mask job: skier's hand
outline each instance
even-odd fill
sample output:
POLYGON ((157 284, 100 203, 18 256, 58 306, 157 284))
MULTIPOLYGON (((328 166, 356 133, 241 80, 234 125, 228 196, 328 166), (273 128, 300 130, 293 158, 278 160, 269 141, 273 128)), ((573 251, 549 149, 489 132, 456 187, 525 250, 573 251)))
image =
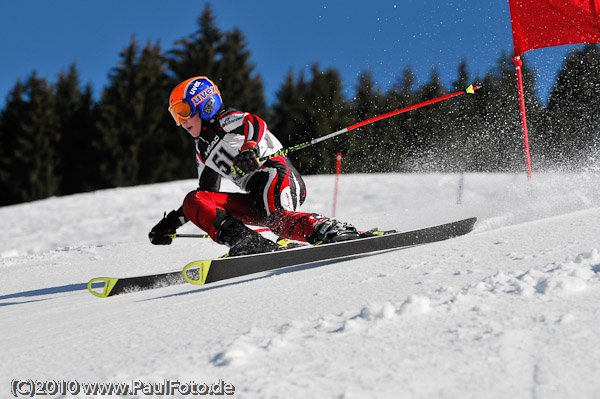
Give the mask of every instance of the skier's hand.
POLYGON ((235 169, 241 171, 243 174, 251 172, 259 168, 259 163, 258 156, 255 150, 250 148, 241 151, 233 160, 233 165, 235 169))
POLYGON ((170 245, 175 237, 176 230, 183 224, 177 211, 171 211, 168 215, 164 216, 162 220, 152 228, 152 230, 149 234, 149 239, 152 244, 157 245, 170 245))

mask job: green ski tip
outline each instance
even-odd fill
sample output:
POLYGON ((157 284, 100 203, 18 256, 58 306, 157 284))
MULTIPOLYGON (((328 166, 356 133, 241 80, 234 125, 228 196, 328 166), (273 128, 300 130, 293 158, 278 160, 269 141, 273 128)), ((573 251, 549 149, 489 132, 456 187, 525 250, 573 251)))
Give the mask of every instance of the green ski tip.
POLYGON ((104 298, 109 296, 112 290, 119 279, 117 278, 105 278, 101 277, 99 278, 95 278, 89 281, 87 285, 88 290, 94 295, 98 297, 104 298), (92 287, 92 283, 93 284, 99 282, 105 283, 104 284, 102 292, 95 291, 92 287))

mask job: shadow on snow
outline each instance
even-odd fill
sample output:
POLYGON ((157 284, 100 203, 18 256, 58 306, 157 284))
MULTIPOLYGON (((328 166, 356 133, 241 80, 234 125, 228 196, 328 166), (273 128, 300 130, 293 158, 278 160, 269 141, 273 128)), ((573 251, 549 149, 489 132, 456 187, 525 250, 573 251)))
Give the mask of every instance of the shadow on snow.
MULTIPOLYGON (((71 284, 62 286, 46 288, 5 295, 0 296, 0 301, 8 299, 23 298, 28 298, 62 293, 79 291, 83 290, 87 290, 87 283, 81 283, 79 284, 71 284)), ((10 302, 0 303, 0 307, 35 302, 46 300, 51 298, 46 298, 42 299, 34 299, 26 301, 20 302, 10 302)))

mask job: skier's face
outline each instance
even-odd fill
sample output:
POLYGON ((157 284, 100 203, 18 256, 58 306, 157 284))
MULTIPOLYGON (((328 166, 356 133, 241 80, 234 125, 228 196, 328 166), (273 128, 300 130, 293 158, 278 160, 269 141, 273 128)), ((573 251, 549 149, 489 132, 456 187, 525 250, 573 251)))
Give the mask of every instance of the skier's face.
POLYGON ((181 119, 181 126, 188 131, 188 132, 192 137, 196 138, 200 136, 202 124, 202 120, 198 112, 192 118, 186 119, 181 119))

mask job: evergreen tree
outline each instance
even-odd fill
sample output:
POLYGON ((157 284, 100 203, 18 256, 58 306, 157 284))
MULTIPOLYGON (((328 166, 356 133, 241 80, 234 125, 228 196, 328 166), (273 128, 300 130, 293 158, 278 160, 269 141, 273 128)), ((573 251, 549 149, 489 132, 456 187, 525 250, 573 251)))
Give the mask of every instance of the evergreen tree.
MULTIPOLYGON (((274 124, 278 137, 282 138, 284 142, 296 144, 300 144, 336 131, 348 125, 349 117, 349 105, 342 95, 342 88, 341 79, 337 70, 329 69, 322 72, 316 63, 311 69, 312 79, 305 83, 300 82, 295 90, 290 83, 286 82, 286 95, 295 91, 298 95, 297 102, 292 108, 296 117, 295 123, 299 130, 282 132, 279 124, 274 124)), ((309 174, 331 172, 335 166, 336 153, 345 148, 342 140, 331 139, 291 154, 290 157, 301 172, 309 174)), ((274 108, 276 113, 274 120, 279 122, 290 116, 278 114, 278 108, 274 108)))
POLYGON ((170 89, 166 71, 166 61, 161 52, 160 46, 150 43, 140 52, 134 36, 131 43, 120 55, 122 59, 118 67, 114 68, 110 76, 110 85, 103 91, 99 109, 100 118, 98 127, 102 135, 102 144, 105 151, 105 156, 102 168, 103 177, 107 183, 117 186, 154 182, 183 176, 177 172, 183 155, 167 149, 178 146, 172 143, 180 141, 173 132, 168 132, 166 127, 170 117, 166 110, 170 89))
MULTIPOLYGON (((276 94, 277 100, 274 105, 272 111, 273 116, 269 125, 269 129, 276 135, 281 142, 283 146, 287 148, 299 144, 300 133, 308 129, 308 126, 304 124, 303 117, 305 110, 304 103, 298 100, 304 96, 308 89, 303 73, 302 72, 296 82, 293 72, 290 71, 280 89, 276 94)), ((293 153, 289 156, 296 160, 296 154, 293 153)))
POLYGON ((97 152, 99 137, 95 122, 94 105, 91 86, 87 85, 82 93, 80 88, 79 73, 73 63, 67 73, 61 73, 55 86, 55 114, 58 118, 61 135, 57 148, 58 156, 61 162, 58 173, 62 177, 60 193, 64 195, 100 188, 99 180, 99 165, 101 160, 97 152))
MULTIPOLYGON (((344 167, 348 172, 370 172, 379 171, 386 166, 381 164, 385 150, 381 138, 383 134, 382 126, 379 122, 375 124, 369 124, 349 133, 344 140, 347 146, 344 167)), ((356 120, 352 123, 357 123, 377 116, 383 113, 383 97, 381 89, 375 87, 375 83, 373 79, 372 72, 364 72, 359 78, 358 86, 353 101, 352 106, 356 120)))
POLYGON ((0 205, 7 205, 25 200, 19 192, 24 177, 13 175, 15 169, 19 168, 23 162, 17 146, 18 137, 22 130, 21 123, 22 112, 27 107, 26 94, 26 89, 25 85, 18 81, 8 95, 5 107, 0 115, 0 205))
POLYGON ((230 32, 223 33, 217 26, 210 4, 207 3, 201 16, 198 21, 199 27, 189 38, 184 38, 175 43, 181 47, 170 51, 169 65, 174 74, 173 87, 178 83, 195 76, 206 76, 214 82, 219 88, 225 105, 256 114, 268 120, 263 87, 263 83, 260 77, 253 75, 255 67, 250 61, 251 54, 247 49, 247 44, 241 31, 237 28, 230 32))
POLYGON ((558 75, 556 83, 550 95, 547 108, 546 122, 547 140, 547 153, 556 154, 556 161, 573 165, 585 165, 590 156, 596 157, 599 149, 600 139, 598 132, 600 128, 600 122, 597 116, 597 111, 600 107, 600 99, 598 95, 600 88, 600 50, 598 44, 594 43, 573 50, 567 57, 563 66, 558 75))
MULTIPOLYGON (((415 130, 415 121, 413 118, 414 114, 412 111, 381 121, 382 130, 381 139, 382 145, 386 150, 381 157, 379 170, 388 172, 398 171, 405 171, 407 167, 406 163, 407 159, 405 146, 406 136, 415 130)), ((393 86, 385 95, 385 104, 384 113, 393 111, 410 106, 417 102, 414 86, 415 87, 416 77, 409 66, 403 70, 401 75, 393 86)))
POLYGON ((219 49, 223 40, 223 34, 216 26, 216 22, 212 12, 211 5, 207 3, 202 14, 198 20, 199 29, 188 37, 178 40, 175 44, 181 47, 169 51, 169 68, 174 74, 173 86, 180 82, 195 76, 206 76, 214 80, 219 70, 217 61, 219 49))
MULTIPOLYGON (((444 169, 449 172, 451 171, 460 172, 467 170, 469 164, 473 162, 472 158, 474 154, 477 154, 476 145, 473 139, 474 135, 474 131, 477 127, 478 117, 476 109, 477 98, 478 92, 473 95, 465 95, 456 100, 451 100, 451 106, 449 113, 446 141, 441 145, 445 150, 447 164, 444 169)), ((458 68, 457 74, 457 78, 452 84, 453 92, 463 91, 473 83, 469 74, 466 60, 464 58, 458 68)))
POLYGON ((269 119, 265 103, 263 84, 261 78, 257 76, 253 76, 255 66, 250 61, 250 52, 246 49, 247 45, 242 33, 239 29, 235 29, 230 33, 225 33, 223 43, 219 48, 218 70, 215 74, 213 78, 220 90, 225 104, 241 110, 259 115, 264 119, 269 119))
POLYGON ((3 157, 0 169, 0 175, 2 186, 0 190, 0 203, 4 205, 14 203, 39 199, 59 194, 60 177, 57 173, 59 162, 56 149, 60 136, 58 129, 58 119, 54 113, 54 98, 51 87, 46 80, 38 78, 34 71, 24 84, 18 82, 8 96, 6 106, 0 118, 1 144, 3 155, 12 154, 7 158, 3 157))
MULTIPOLYGON (((440 153, 447 134, 448 118, 452 106, 447 102, 441 102, 413 111, 414 127, 405 137, 405 144, 407 153, 409 158, 408 161, 412 170, 419 171, 437 170, 438 165, 438 161, 437 157, 440 153)), ((442 85, 438 70, 434 68, 429 82, 420 87, 416 95, 417 102, 422 102, 436 98, 448 94, 448 89, 442 85)))
MULTIPOLYGON (((474 144, 472 162, 472 169, 480 171, 487 171, 516 172, 525 170, 522 129, 521 125, 517 82, 514 65, 511 56, 504 54, 499 60, 496 69, 487 73, 483 79, 482 86, 476 93, 477 101, 473 104, 476 111, 473 113, 479 117, 473 121, 474 144)), ((524 58, 522 68, 529 132, 532 144, 537 142, 535 132, 539 122, 541 105, 534 89, 535 85, 535 75, 528 67, 524 58)), ((536 147, 532 145, 532 153, 536 147)))

